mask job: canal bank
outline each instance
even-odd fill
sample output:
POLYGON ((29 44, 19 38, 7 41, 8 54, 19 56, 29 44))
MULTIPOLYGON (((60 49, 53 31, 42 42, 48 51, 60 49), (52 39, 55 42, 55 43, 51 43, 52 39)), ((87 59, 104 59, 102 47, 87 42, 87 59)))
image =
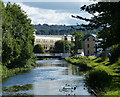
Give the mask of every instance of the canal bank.
POLYGON ((82 75, 80 75, 80 68, 77 66, 71 65, 73 64, 68 63, 64 60, 52 59, 48 60, 38 60, 37 63, 36 67, 28 72, 14 76, 9 78, 3 82, 3 94, 14 95, 24 95, 22 94, 29 95, 91 95, 86 88, 83 79, 84 81, 84 76, 82 75))
MULTIPOLYGON (((104 88, 103 90, 96 94, 101 95, 108 95, 108 96, 110 95, 115 96, 115 95, 119 97, 120 93, 120 70, 119 72, 120 64, 120 60, 119 60, 115 63, 111 64, 108 58, 103 60, 102 58, 91 57, 79 56, 80 57, 75 58, 77 57, 68 57, 67 56, 66 61, 72 63, 74 65, 80 66, 84 72, 85 71, 87 70, 88 74, 86 75, 90 75, 86 77, 88 78, 92 78, 93 75, 93 78, 90 83, 93 84, 94 80, 96 84, 97 87, 101 82, 103 86, 105 85, 106 86, 105 81, 106 83, 107 78, 104 78, 106 74, 108 78, 109 75, 110 77, 111 75, 112 79, 111 83, 111 85, 110 83, 107 87, 102 87, 104 88), (100 78, 102 79, 99 79, 100 78)), ((111 78, 109 79, 107 80, 110 80, 111 78)), ((97 90, 96 88, 95 90, 97 90)))
POLYGON ((33 66, 32 66, 25 68, 20 68, 8 69, 7 67, 0 65, 1 77, 2 81, 1 79, 0 83, 5 80, 9 78, 10 77, 23 73, 27 72, 35 67, 33 66))

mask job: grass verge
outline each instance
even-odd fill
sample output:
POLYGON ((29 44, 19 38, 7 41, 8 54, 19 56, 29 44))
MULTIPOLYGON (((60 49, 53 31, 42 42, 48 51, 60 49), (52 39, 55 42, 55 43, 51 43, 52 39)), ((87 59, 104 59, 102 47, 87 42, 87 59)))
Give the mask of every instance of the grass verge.
POLYGON ((94 70, 101 70, 106 72, 113 77, 112 83, 105 91, 100 93, 102 95, 117 95, 119 97, 118 95, 120 95, 120 59, 115 63, 111 64, 108 58, 105 59, 93 57, 92 56, 90 57, 80 56, 76 58, 74 57, 67 57, 66 60, 67 61, 75 65, 79 65, 81 67, 84 63, 85 67, 93 68, 91 69, 94 70))
POLYGON ((31 66, 26 68, 20 68, 8 69, 7 67, 0 65, 0 71, 2 80, 0 81, 3 81, 9 77, 14 76, 18 74, 20 74, 28 71, 32 69, 33 68, 35 67, 31 66))

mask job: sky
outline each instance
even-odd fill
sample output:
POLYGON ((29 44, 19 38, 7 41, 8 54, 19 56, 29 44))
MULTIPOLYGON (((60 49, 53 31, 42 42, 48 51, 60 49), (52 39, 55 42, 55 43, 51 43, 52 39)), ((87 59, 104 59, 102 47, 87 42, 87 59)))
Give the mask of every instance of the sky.
POLYGON ((23 10, 27 13, 28 17, 32 20, 32 24, 41 24, 58 25, 76 25, 78 22, 78 24, 87 23, 87 22, 77 19, 71 17, 71 15, 75 15, 75 16, 77 15, 82 16, 87 18, 91 18, 91 15, 84 11, 82 11, 81 12, 80 7, 84 5, 89 5, 95 3, 95 2, 87 0, 74 0, 74 3, 73 0, 44 0, 44 3, 43 0, 4 0, 4 4, 5 3, 9 1, 13 3, 16 3, 20 5, 22 9, 23 10))

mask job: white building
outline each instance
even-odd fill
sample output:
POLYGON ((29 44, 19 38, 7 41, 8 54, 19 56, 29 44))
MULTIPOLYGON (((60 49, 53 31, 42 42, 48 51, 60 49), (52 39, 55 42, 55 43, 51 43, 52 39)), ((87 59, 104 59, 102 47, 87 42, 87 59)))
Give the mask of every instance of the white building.
POLYGON ((74 40, 72 36, 73 35, 35 35, 35 44, 34 42, 35 46, 37 44, 41 44, 46 51, 53 49, 56 41, 61 40, 67 40, 71 42, 74 40))

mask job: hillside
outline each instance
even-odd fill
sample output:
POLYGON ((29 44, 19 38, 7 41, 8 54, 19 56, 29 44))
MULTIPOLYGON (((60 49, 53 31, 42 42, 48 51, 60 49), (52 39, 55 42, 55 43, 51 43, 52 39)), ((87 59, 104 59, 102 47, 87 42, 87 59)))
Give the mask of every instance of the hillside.
POLYGON ((76 30, 71 28, 71 26, 75 28, 77 28, 77 26, 75 25, 65 26, 67 25, 54 25, 42 24, 44 25, 38 24, 40 25, 34 25, 34 26, 37 31, 36 32, 37 35, 58 35, 71 34, 76 31, 85 33, 89 33, 96 34, 96 32, 99 30, 94 30, 90 31, 92 30, 84 31, 76 30))

